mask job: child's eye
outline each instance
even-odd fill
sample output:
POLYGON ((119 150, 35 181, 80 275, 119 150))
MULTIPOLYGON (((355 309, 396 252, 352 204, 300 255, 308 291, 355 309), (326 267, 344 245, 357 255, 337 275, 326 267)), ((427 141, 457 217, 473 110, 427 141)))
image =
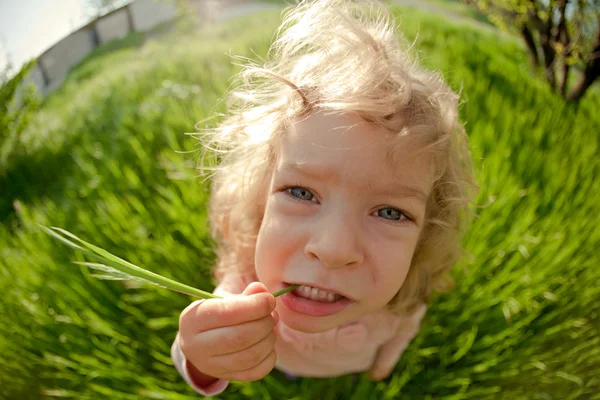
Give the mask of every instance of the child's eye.
POLYGON ((301 200, 304 200, 311 201, 314 199, 314 195, 308 190, 304 188, 300 187, 288 187, 290 188, 286 188, 286 192, 290 194, 292 196, 301 200))
POLYGON ((401 220, 404 215, 404 219, 411 220, 409 219, 411 218, 404 214, 400 211, 396 209, 387 207, 389 208, 383 208, 378 210, 377 213, 378 216, 388 220, 397 221, 401 220))

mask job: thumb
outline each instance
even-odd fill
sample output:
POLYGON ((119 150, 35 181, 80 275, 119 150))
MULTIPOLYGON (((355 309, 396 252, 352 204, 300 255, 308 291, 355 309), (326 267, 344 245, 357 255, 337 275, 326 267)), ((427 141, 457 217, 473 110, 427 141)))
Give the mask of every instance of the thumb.
POLYGON ((255 294, 264 292, 268 292, 268 291, 265 285, 259 282, 252 282, 246 287, 242 293, 242 295, 247 295, 247 296, 255 294))

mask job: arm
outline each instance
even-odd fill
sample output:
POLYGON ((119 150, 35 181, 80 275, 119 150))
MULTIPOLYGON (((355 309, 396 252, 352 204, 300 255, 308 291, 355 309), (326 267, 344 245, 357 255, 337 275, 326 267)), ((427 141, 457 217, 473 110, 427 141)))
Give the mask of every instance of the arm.
POLYGON ((367 373, 368 377, 373 380, 383 380, 389 376, 398 362, 401 356, 409 344, 419 331, 421 321, 426 311, 427 307, 423 305, 418 310, 401 324, 393 338, 380 347, 371 368, 367 373))

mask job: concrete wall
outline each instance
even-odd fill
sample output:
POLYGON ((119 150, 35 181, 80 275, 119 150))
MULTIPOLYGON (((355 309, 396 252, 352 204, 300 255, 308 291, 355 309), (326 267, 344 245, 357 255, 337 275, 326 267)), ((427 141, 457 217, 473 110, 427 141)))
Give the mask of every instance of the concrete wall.
MULTIPOLYGON (((33 83, 39 90, 44 95, 61 85, 69 70, 92 52, 98 46, 113 40, 122 38, 132 31, 146 32, 161 24, 170 22, 175 20, 177 16, 177 8, 173 3, 166 0, 135 0, 127 5, 99 18, 66 37, 38 57, 37 64, 32 70, 26 80, 33 83)), ((249 0, 187 0, 191 6, 190 10, 198 15, 204 21, 227 18, 236 12, 235 8, 249 0)))
POLYGON ((80 61, 90 53, 96 47, 94 41, 92 29, 82 29, 68 36, 56 44, 42 55, 38 60, 39 65, 44 71, 49 83, 57 81, 62 81, 71 67, 80 61))
POLYGON ((36 64, 25 79, 25 84, 30 83, 39 88, 45 86, 45 79, 43 75, 43 73, 39 65, 37 64, 36 64))
POLYGON ((95 24, 96 31, 98 35, 99 43, 103 44, 112 40, 124 38, 130 31, 129 19, 127 7, 123 7, 117 11, 97 20, 95 24))
POLYGON ((77 31, 64 38, 38 57, 37 63, 23 83, 33 83, 38 89, 44 95, 61 85, 69 70, 91 53, 98 46, 113 40, 123 38, 132 31, 148 31, 160 24, 172 21, 177 17, 177 10, 174 5, 163 0, 136 0, 131 3, 95 20, 77 31))
POLYGON ((160 24, 171 21, 177 17, 177 10, 172 3, 158 2, 155 0, 137 0, 129 5, 129 9, 132 15, 133 23, 135 31, 147 31, 160 24))

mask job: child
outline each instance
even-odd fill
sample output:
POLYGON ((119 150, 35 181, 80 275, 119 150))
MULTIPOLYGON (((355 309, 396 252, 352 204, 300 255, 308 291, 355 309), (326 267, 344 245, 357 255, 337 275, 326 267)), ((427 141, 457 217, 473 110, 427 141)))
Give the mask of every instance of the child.
POLYGON ((383 5, 374 1, 324 0, 303 2, 286 16, 270 54, 272 61, 263 68, 249 67, 244 71, 245 85, 233 95, 244 102, 220 127, 206 133, 206 146, 221 152, 221 162, 214 179, 210 215, 217 248, 218 299, 196 301, 182 312, 172 355, 176 367, 188 383, 200 394, 213 395, 224 391, 229 380, 250 381, 261 379, 275 367, 292 376, 327 377, 366 371, 373 380, 386 379, 418 330, 432 291, 450 288, 449 270, 461 254, 460 240, 469 219, 468 206, 474 186, 464 129, 457 120, 457 96, 435 75, 421 70, 410 61, 398 41, 383 5), (295 284, 302 286, 276 299, 271 293, 295 284))

